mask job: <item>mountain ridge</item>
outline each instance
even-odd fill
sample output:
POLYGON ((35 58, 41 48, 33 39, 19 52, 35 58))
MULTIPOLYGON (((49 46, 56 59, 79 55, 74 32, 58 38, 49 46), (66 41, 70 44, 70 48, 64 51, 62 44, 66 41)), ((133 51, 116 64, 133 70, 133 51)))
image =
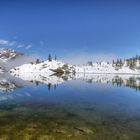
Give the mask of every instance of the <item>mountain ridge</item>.
POLYGON ((25 55, 24 54, 11 49, 3 49, 3 51, 0 51, 0 60, 4 59, 3 62, 3 64, 1 64, 1 70, 4 69, 8 70, 10 73, 14 75, 14 74, 31 73, 40 73, 44 72, 49 73, 57 73, 61 74, 76 73, 100 73, 106 73, 111 74, 115 73, 122 74, 140 74, 140 57, 138 56, 137 56, 132 59, 132 58, 124 60, 124 61, 118 59, 117 61, 113 61, 112 63, 104 62, 99 62, 95 63, 89 62, 87 64, 81 65, 75 65, 67 64, 63 62, 56 60, 54 60, 49 56, 48 60, 43 61, 36 58, 32 59, 28 59, 32 57, 30 57, 25 55))

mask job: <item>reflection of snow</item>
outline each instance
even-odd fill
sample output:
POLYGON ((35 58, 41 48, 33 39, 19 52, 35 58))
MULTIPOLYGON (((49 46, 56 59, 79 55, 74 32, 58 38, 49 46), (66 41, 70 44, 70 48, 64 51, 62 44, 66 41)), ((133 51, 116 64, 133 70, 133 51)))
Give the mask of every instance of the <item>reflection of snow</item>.
POLYGON ((6 80, 2 80, 1 82, 0 80, 0 90, 3 92, 11 92, 15 90, 16 89, 16 85, 15 84, 10 82, 6 80))
POLYGON ((136 75, 129 75, 125 74, 121 75, 113 74, 86 74, 78 73, 80 74, 76 74, 75 77, 76 80, 83 80, 88 82, 89 83, 112 83, 113 85, 122 86, 122 85, 125 86, 132 88, 139 89, 140 91, 140 76, 136 75))
POLYGON ((4 72, 3 71, 0 67, 0 74, 4 72))
POLYGON ((125 86, 137 88, 140 88, 140 77, 139 79, 138 75, 129 75, 125 74, 121 75, 113 74, 92 74, 76 73, 75 75, 71 74, 67 75, 61 75, 59 76, 55 75, 51 75, 48 73, 20 73, 16 75, 15 76, 22 79, 23 80, 29 81, 36 84, 37 85, 42 83, 43 84, 47 84, 48 86, 61 84, 62 83, 67 80, 83 80, 88 82, 89 83, 94 83, 92 82, 101 83, 112 83, 114 85, 116 84, 118 86, 124 85, 125 86))
POLYGON ((64 79, 60 77, 54 76, 56 75, 51 75, 48 73, 35 73, 37 72, 33 73, 28 73, 30 72, 26 73, 21 73, 23 74, 20 73, 16 75, 13 76, 15 76, 22 79, 22 80, 29 81, 33 83, 40 84, 38 83, 42 84, 40 83, 45 84, 50 84, 55 85, 56 84, 60 84, 64 82, 64 79))
POLYGON ((0 74, 0 92, 6 93, 10 93, 11 92, 18 88, 20 88, 24 85, 26 84, 23 84, 23 80, 22 82, 21 80, 16 78, 12 76, 7 73, 2 73, 4 74, 0 74))
POLYGON ((137 75, 128 75, 102 74, 90 74, 78 73, 74 75, 73 74, 65 75, 51 75, 48 73, 28 73, 30 72, 26 73, 15 74, 13 78, 13 76, 7 76, 7 74, 4 75, 0 75, 0 91, 3 92, 11 92, 18 88, 20 88, 31 84, 32 85, 36 85, 45 84, 48 86, 48 90, 50 90, 52 88, 56 89, 57 85, 58 85, 68 80, 81 80, 85 81, 89 83, 109 83, 113 85, 120 86, 126 86, 132 88, 134 88, 140 90, 140 77, 137 75))

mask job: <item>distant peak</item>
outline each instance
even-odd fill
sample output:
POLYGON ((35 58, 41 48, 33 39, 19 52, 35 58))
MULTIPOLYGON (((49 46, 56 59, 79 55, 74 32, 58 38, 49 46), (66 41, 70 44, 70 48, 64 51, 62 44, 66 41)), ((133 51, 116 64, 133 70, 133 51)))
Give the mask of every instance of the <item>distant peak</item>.
POLYGON ((13 59, 17 57, 18 56, 24 55, 24 54, 14 50, 10 48, 1 48, 0 51, 0 59, 5 61, 13 59))

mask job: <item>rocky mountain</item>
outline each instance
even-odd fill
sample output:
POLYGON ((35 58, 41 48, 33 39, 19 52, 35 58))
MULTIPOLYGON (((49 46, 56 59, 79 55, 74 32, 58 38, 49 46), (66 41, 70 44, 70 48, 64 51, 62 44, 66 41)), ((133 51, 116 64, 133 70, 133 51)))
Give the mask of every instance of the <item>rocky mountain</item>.
POLYGON ((32 57, 25 55, 23 53, 16 51, 12 49, 6 48, 1 48, 0 51, 0 71, 8 71, 13 68, 24 64, 27 63, 36 61, 36 59, 32 57))
POLYGON ((31 73, 55 73, 61 74, 76 73, 94 73, 92 74, 100 73, 115 74, 113 73, 120 74, 140 74, 140 57, 138 56, 137 56, 133 58, 127 59, 123 61, 121 60, 114 61, 113 63, 103 62, 93 63, 91 62, 85 65, 75 66, 67 64, 57 60, 53 60, 51 57, 47 60, 46 61, 42 61, 38 59, 25 55, 22 53, 15 51, 11 49, 1 49, 0 52, 0 72, 5 70, 6 71, 10 71, 10 73, 18 75, 18 74, 31 73))
POLYGON ((7 48, 1 48, 0 51, 0 60, 4 61, 13 60, 11 59, 16 59, 16 57, 21 56, 24 54, 19 52, 18 52, 14 50, 7 48))

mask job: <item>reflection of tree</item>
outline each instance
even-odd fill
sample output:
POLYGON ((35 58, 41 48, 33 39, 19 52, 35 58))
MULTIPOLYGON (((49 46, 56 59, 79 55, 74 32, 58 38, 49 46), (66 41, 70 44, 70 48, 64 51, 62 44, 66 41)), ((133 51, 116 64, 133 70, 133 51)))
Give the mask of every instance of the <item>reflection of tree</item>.
POLYGON ((116 85, 121 87, 123 83, 123 79, 121 77, 115 76, 112 80, 112 85, 115 85, 116 83, 116 85))
POLYGON ((48 88, 49 92, 52 86, 52 84, 50 83, 48 83, 48 88))
POLYGON ((117 84, 115 85, 120 86, 124 85, 124 86, 138 90, 140 90, 140 79, 135 77, 130 77, 127 79, 121 79, 123 78, 116 76, 118 77, 113 78, 112 81, 112 85, 113 85, 117 84))
POLYGON ((121 75, 117 76, 107 75, 103 75, 99 76, 101 75, 96 75, 92 77, 90 75, 87 79, 86 75, 82 75, 84 76, 80 79, 85 80, 89 83, 91 83, 95 82, 101 84, 99 83, 104 83, 109 84, 107 83, 112 83, 113 86, 121 87, 124 86, 135 89, 137 90, 135 91, 140 90, 140 77, 133 76, 129 76, 127 77, 126 75, 122 75, 121 77, 121 75))
POLYGON ((86 82, 91 83, 92 83, 92 79, 90 79, 86 82))
POLYGON ((15 83, 11 81, 3 80, 1 80, 0 83, 0 89, 2 92, 9 93, 13 91, 18 88, 21 88, 21 86, 20 86, 15 83))
POLYGON ((121 75, 115 76, 116 75, 98 74, 88 74, 82 73, 84 74, 62 74, 44 75, 38 74, 40 75, 31 75, 27 77, 28 76, 24 77, 28 79, 24 79, 26 80, 36 84, 38 86, 40 84, 46 84, 48 88, 48 90, 51 90, 52 87, 55 91, 56 89, 58 84, 60 84, 65 81, 70 80, 77 80, 79 79, 85 81, 89 83, 95 83, 95 82, 100 84, 101 83, 106 83, 104 84, 112 83, 112 85, 119 87, 125 86, 131 88, 135 89, 136 90, 140 90, 140 77, 134 76, 125 75, 121 75))
POLYGON ((37 81, 35 81, 37 87, 39 84, 39 82, 37 81))
POLYGON ((47 84, 49 92, 52 88, 53 88, 55 91, 57 87, 56 83, 55 85, 52 85, 51 83, 48 83, 48 86, 47 84))
POLYGON ((54 90, 56 90, 56 83, 54 86, 54 90))

